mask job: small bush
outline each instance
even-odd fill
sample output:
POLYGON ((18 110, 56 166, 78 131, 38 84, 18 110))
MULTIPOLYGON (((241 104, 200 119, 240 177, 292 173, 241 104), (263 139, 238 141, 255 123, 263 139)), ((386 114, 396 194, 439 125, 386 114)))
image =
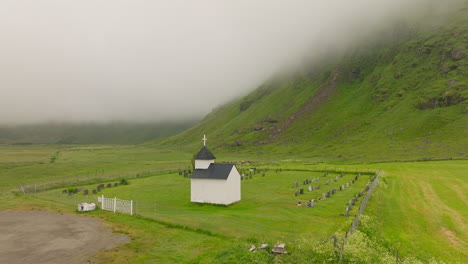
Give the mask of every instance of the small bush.
POLYGON ((128 179, 122 178, 120 181, 120 185, 127 185, 130 183, 126 180, 128 179))

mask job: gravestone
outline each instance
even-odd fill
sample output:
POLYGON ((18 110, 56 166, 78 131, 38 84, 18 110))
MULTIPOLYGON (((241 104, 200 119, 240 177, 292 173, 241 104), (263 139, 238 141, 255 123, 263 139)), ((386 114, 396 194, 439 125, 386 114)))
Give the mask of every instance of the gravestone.
POLYGON ((182 171, 180 171, 178 173, 180 177, 182 175, 182 171))
POLYGON ((104 184, 101 184, 99 185, 101 189, 104 188, 104 184))
POLYGON ((326 195, 328 199, 329 197, 330 199, 331 194, 330 190, 328 190, 326 195))
MULTIPOLYGON (((338 180, 338 176, 336 176, 335 179, 336 182, 338 180)), ((341 177, 343 177, 342 175, 341 177)))
POLYGON ((351 183, 352 184, 354 184, 355 180, 353 179, 351 183))
POLYGON ((76 187, 73 191, 73 193, 78 193, 79 189, 77 188, 76 187))
POLYGON ((294 186, 295 188, 299 187, 299 183, 297 182, 295 182, 294 186))
POLYGON ((310 202, 308 200, 306 203, 306 207, 310 208, 311 206, 310 202))
POLYGON ((348 207, 347 206, 344 216, 349 216, 349 214, 350 208, 348 207))
POLYGON ((293 195, 298 196, 299 195, 299 191, 297 190, 295 190, 295 194, 293 195))
POLYGON ((304 194, 304 189, 302 187, 300 190, 300 194, 304 194))
POLYGON ((308 186, 308 190, 309 192, 312 191, 312 186, 308 186))
POLYGON ((62 193, 63 194, 67 194, 67 190, 63 190, 62 193))
POLYGON ((358 180, 358 175, 356 175, 356 178, 355 176, 354 180, 358 180))
POLYGON ((119 185, 119 183, 114 183, 114 187, 118 187, 119 185))
POLYGON ((339 191, 343 191, 344 188, 342 184, 339 189, 339 191))
POLYGON ((88 195, 88 189, 84 189, 86 190, 83 190, 83 195, 88 195))
POLYGON ((347 182, 345 186, 346 186, 347 189, 349 186, 349 182, 347 182))
POLYGON ((322 200, 325 200, 326 198, 326 194, 324 192, 322 195, 322 200))
POLYGON ((314 186, 312 184, 311 186, 311 190, 313 191, 314 190, 314 186))
POLYGON ((111 185, 113 184, 109 183, 107 184, 107 188, 109 188, 113 186, 111 185))
POLYGON ((330 184, 330 180, 329 179, 326 183, 326 185, 329 185, 330 184))
POLYGON ((315 201, 313 198, 311 201, 310 199, 310 204, 311 206, 309 207, 314 207, 315 205, 315 201))
POLYGON ((244 180, 244 176, 242 174, 241 176, 241 180, 244 180))
POLYGON ((262 173, 262 177, 265 177, 265 173, 262 173))
POLYGON ((97 192, 94 188, 92 191, 93 194, 97 194, 97 192))

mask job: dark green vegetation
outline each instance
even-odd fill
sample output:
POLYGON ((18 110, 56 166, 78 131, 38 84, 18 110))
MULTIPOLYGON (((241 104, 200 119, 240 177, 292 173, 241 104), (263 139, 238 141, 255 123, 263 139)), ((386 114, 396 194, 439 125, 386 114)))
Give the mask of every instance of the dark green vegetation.
POLYGON ((159 146, 192 146, 191 151, 195 151, 201 135, 206 133, 214 151, 268 154, 279 157, 310 158, 318 161, 333 160, 345 162, 462 157, 467 155, 466 144, 459 144, 466 137, 468 85, 468 57, 466 51, 468 39, 468 9, 464 8, 448 16, 440 17, 432 16, 428 23, 412 24, 401 24, 385 33, 379 41, 373 40, 347 52, 343 58, 329 61, 313 67, 305 67, 293 73, 273 78, 250 94, 215 110, 196 126, 175 137, 155 142, 159 146))
POLYGON ((41 144, 136 144, 145 142, 151 140, 170 136, 181 132, 194 125, 197 121, 182 121, 178 122, 140 123, 117 122, 107 123, 46 123, 26 125, 0 125, 0 144, 14 144, 18 145, 41 144))

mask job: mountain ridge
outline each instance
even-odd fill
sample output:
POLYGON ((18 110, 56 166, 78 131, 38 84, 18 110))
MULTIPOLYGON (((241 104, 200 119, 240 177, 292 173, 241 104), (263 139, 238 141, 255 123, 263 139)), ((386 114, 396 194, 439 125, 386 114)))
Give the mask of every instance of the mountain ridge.
POLYGON ((150 143, 162 147, 174 145, 194 151, 199 144, 198 137, 206 133, 214 150, 233 154, 252 153, 282 156, 286 154, 320 160, 389 160, 411 158, 437 158, 466 157, 466 151, 467 97, 468 75, 466 49, 468 38, 467 8, 461 8, 442 23, 427 26, 415 25, 399 30, 393 30, 384 41, 369 42, 345 54, 342 58, 314 67, 313 71, 304 68, 282 78, 271 78, 253 92, 238 100, 227 104, 213 111, 194 127, 176 136, 150 143))

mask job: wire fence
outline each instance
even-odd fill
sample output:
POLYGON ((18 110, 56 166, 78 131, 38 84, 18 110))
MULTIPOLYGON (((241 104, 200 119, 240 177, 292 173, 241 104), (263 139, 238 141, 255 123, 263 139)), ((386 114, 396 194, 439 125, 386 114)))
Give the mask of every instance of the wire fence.
POLYGON ((332 236, 328 238, 316 246, 320 246, 332 241, 338 257, 338 263, 341 263, 345 249, 345 245, 350 237, 357 228, 359 227, 361 215, 364 213, 367 203, 371 196, 373 191, 377 185, 381 173, 380 169, 375 175, 366 185, 362 193, 365 193, 364 197, 361 202, 360 206, 353 220, 350 225, 350 227, 343 237, 332 236))
POLYGON ((352 222, 348 233, 350 233, 350 234, 359 227, 359 220, 361 215, 363 214, 366 207, 368 201, 370 197, 378 182, 381 171, 379 170, 374 178, 372 182, 368 183, 366 186, 366 193, 362 201, 358 212, 355 216, 353 222, 352 222))
POLYGON ((21 184, 17 187, 19 192, 25 194, 32 194, 40 192, 47 191, 53 189, 64 188, 68 188, 71 186, 77 186, 88 185, 96 183, 101 183, 107 181, 119 181, 122 179, 127 179, 144 178, 161 174, 175 173, 176 172, 187 171, 187 169, 182 168, 171 168, 167 169, 159 169, 142 171, 126 172, 121 172, 109 174, 103 174, 85 175, 66 178, 61 179, 56 181, 51 181, 39 183, 27 184, 21 184))

